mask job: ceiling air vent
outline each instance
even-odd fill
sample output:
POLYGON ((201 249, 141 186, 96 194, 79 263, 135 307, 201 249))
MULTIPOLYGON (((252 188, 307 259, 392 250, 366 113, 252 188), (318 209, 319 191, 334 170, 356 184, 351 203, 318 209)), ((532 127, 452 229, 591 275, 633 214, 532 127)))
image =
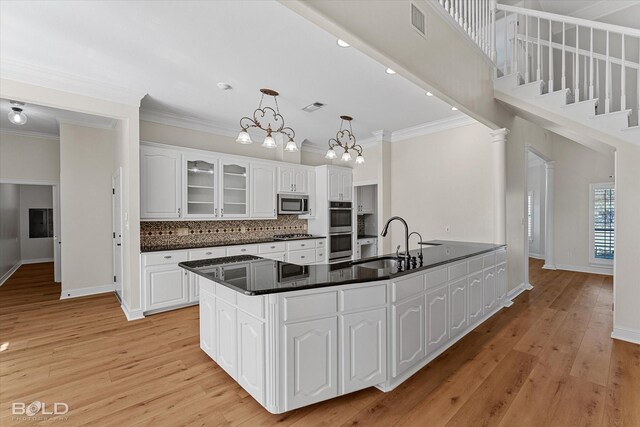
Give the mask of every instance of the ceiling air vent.
POLYGON ((426 18, 424 13, 413 3, 411 3, 411 24, 412 28, 416 30, 420 35, 426 38, 426 18))
POLYGON ((319 102, 315 102, 301 109, 304 111, 307 112, 312 112, 316 111, 324 106, 325 104, 319 102))

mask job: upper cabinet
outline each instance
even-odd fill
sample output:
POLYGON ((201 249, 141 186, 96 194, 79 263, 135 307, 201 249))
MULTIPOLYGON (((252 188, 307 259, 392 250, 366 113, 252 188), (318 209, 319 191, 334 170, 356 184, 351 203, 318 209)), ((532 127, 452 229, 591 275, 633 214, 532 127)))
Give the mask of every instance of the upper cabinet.
POLYGON ((209 218, 218 216, 219 206, 218 196, 219 172, 219 159, 215 157, 203 156, 195 155, 190 153, 183 155, 183 182, 184 188, 183 193, 185 196, 183 202, 183 217, 188 218, 209 218))
POLYGON ((252 164, 250 169, 251 183, 251 218, 276 218, 276 167, 270 165, 252 164))
POLYGON ((352 201, 352 169, 335 167, 329 167, 328 174, 328 197, 329 201, 352 201))
POLYGON ((286 166, 278 167, 278 193, 293 193, 308 194, 308 173, 307 169, 303 168, 290 167, 286 166))
POLYGON ((371 214, 375 212, 375 202, 376 196, 375 194, 376 186, 372 185, 366 185, 357 187, 357 205, 356 209, 358 214, 371 214))
POLYGON ((307 193, 309 197, 308 203, 309 213, 305 215, 300 216, 299 218, 306 219, 311 219, 316 217, 317 208, 316 199, 317 195, 316 184, 316 174, 315 170, 307 170, 307 193))
POLYGON ((248 204, 249 198, 249 182, 248 178, 249 172, 249 163, 230 161, 222 159, 221 164, 222 176, 221 181, 222 189, 221 202, 222 208, 220 217, 225 218, 240 218, 249 216, 248 204))
POLYGON ((140 202, 141 218, 146 219, 175 219, 181 217, 181 154, 177 151, 153 147, 143 146, 140 153, 140 172, 141 198, 140 202))

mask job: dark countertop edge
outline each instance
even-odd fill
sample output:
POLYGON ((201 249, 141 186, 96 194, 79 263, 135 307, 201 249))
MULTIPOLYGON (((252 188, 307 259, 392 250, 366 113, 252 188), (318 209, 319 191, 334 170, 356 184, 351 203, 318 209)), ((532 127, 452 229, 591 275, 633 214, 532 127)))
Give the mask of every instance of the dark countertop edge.
MULTIPOLYGON (((337 282, 329 282, 298 287, 294 289, 287 289, 281 288, 255 292, 256 291, 247 291, 232 285, 226 282, 216 280, 206 275, 200 273, 197 269, 193 269, 180 263, 179 266, 200 276, 213 281, 248 296, 257 296, 277 293, 281 293, 336 286, 351 284, 380 282, 390 280, 407 275, 434 268, 487 253, 499 250, 507 246, 506 244, 495 244, 494 247, 481 250, 473 253, 448 260, 423 266, 410 270, 379 277, 374 280, 366 280, 356 279, 337 282)), ((364 262, 368 259, 375 259, 386 256, 394 256, 392 255, 382 255, 380 256, 358 260, 364 262)), ((347 261, 350 266, 356 266, 347 261)), ((256 256, 258 259, 263 257, 256 256)))
POLYGON ((286 240, 269 239, 243 242, 238 242, 221 244, 217 244, 211 245, 212 244, 193 246, 183 247, 169 248, 147 249, 140 249, 140 254, 148 253, 161 252, 183 250, 200 249, 220 247, 235 246, 247 245, 256 244, 264 244, 278 242, 289 242, 303 240, 311 240, 324 239, 328 236, 314 236, 312 237, 301 238, 286 240))
POLYGON ((373 238, 377 239, 379 237, 376 235, 369 235, 365 234, 363 235, 357 236, 357 237, 358 240, 363 239, 368 239, 373 238))

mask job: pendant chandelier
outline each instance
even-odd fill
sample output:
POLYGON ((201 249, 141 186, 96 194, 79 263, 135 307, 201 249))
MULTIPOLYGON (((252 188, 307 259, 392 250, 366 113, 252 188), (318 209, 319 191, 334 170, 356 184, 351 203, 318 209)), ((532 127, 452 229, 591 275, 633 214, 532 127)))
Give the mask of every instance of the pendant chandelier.
POLYGON ((280 114, 277 100, 278 92, 264 88, 259 90, 262 94, 258 108, 253 113, 253 117, 243 117, 240 121, 241 130, 235 142, 242 144, 249 144, 253 143, 248 132, 249 128, 257 128, 266 132, 266 136, 262 144, 263 148, 276 148, 276 142, 271 134, 278 133, 288 137, 288 141, 285 147, 285 151, 292 152, 298 151, 298 147, 294 141, 295 133, 290 127, 284 127, 284 117, 280 114), (265 95, 273 97, 275 105, 275 109, 271 107, 262 107, 263 102, 265 95))
POLYGON ((335 137, 328 140, 329 149, 325 157, 328 159, 337 159, 337 152, 333 149, 337 147, 343 150, 341 160, 347 162, 352 160, 350 150, 356 152, 357 154, 355 161, 356 164, 361 164, 365 161, 362 155, 362 147, 356 143, 356 139, 353 134, 351 122, 354 118, 344 115, 339 117, 341 118, 340 128, 335 137), (343 127, 345 120, 348 124, 348 129, 343 127))

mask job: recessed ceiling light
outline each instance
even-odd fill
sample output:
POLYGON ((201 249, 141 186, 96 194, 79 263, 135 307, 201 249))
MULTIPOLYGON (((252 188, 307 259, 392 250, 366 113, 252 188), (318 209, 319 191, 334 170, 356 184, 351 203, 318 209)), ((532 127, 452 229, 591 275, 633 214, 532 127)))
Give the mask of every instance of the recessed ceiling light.
POLYGON ((429 92, 426 92, 426 95, 430 97, 433 97, 434 96, 433 93, 429 92))
POLYGON ((458 110, 458 108, 454 106, 453 107, 452 105, 451 110, 456 111, 458 110))
POLYGON ((350 44, 341 39, 337 39, 337 43, 339 47, 344 48, 346 48, 350 47, 350 44))
POLYGON ((386 71, 386 73, 392 75, 397 73, 392 69, 390 68, 387 68, 386 71))
POLYGON ((316 111, 326 105, 320 102, 315 102, 301 109, 304 111, 308 112, 312 112, 316 111))
POLYGON ((218 84, 217 82, 217 87, 222 90, 228 90, 232 89, 232 86, 230 84, 223 82, 219 82, 218 84))

